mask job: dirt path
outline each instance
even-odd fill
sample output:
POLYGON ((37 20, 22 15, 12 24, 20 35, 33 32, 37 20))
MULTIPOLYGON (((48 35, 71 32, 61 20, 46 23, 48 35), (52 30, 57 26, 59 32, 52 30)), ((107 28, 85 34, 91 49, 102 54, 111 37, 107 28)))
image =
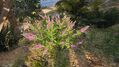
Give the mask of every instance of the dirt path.
POLYGON ((41 11, 45 14, 55 16, 59 15, 55 7, 49 7, 47 8, 43 8, 41 11))
POLYGON ((23 62, 24 59, 26 55, 26 53, 22 47, 18 47, 20 48, 16 48, 15 50, 7 52, 4 52, 0 53, 0 67, 14 67, 12 66, 16 64, 17 66, 17 63, 22 64, 23 64, 23 62), (21 60, 22 62, 20 62, 21 60))

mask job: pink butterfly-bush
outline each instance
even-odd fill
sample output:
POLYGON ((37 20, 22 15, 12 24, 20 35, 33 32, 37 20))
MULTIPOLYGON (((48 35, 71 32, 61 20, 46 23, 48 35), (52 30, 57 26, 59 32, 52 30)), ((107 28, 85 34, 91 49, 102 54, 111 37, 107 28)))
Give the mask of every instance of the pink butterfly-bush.
POLYGON ((35 39, 35 35, 32 33, 24 33, 23 35, 27 40, 31 41, 35 39))

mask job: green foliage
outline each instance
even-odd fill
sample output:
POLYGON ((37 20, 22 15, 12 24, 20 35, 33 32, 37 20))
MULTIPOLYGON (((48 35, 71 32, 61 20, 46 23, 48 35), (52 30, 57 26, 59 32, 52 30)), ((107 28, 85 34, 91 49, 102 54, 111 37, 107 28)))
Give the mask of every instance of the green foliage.
POLYGON ((85 44, 84 47, 85 45, 85 50, 88 50, 96 54, 97 55, 102 55, 99 53, 103 53, 103 56, 107 58, 107 61, 110 61, 110 59, 114 59, 113 60, 117 59, 118 61, 119 55, 119 48, 118 50, 119 44, 118 45, 119 41, 118 42, 119 38, 119 35, 118 37, 119 33, 118 34, 119 30, 119 25, 115 25, 111 27, 106 29, 94 29, 92 28, 90 32, 86 35, 87 37, 86 42, 85 40, 85 44))
POLYGON ((0 53, 2 51, 6 51, 12 48, 14 48, 12 47, 16 45, 16 41, 13 33, 12 34, 12 29, 11 31, 10 27, 9 27, 5 29, 0 32, 0 53))
MULTIPOLYGON (((77 36, 78 38, 81 34, 80 30, 73 30, 74 23, 67 17, 62 18, 56 17, 43 16, 43 19, 39 21, 35 22, 37 23, 32 24, 30 29, 31 29, 32 34, 29 34, 29 36, 23 34, 27 40, 27 43, 28 41, 30 45, 31 43, 31 48, 30 53, 31 51, 31 57, 28 57, 29 60, 32 59, 31 63, 33 63, 30 65, 35 65, 32 67, 43 67, 47 65, 48 62, 49 65, 48 66, 52 67, 56 66, 54 67, 64 67, 68 64, 68 60, 64 60, 67 59, 67 56, 64 55, 68 53, 64 53, 68 51, 68 49, 72 48, 71 46, 71 45, 75 46, 73 48, 77 48, 75 47, 79 45, 73 45, 77 36), (58 55, 61 54, 62 56, 58 55), (58 64, 59 66, 56 65, 58 64), (34 37, 35 35, 35 39, 34 37), (46 51, 47 50, 49 51, 46 51)), ((28 63, 30 63, 29 61, 28 63)))
POLYGON ((13 11, 16 16, 19 20, 20 21, 22 21, 25 17, 29 16, 29 17, 33 18, 35 13, 36 13, 36 9, 40 8, 40 0, 13 0, 13 11))
POLYGON ((63 0, 59 1, 56 5, 56 6, 58 10, 58 11, 63 12, 64 12, 69 15, 71 16, 71 20, 76 21, 76 26, 79 25, 92 25, 99 28, 106 28, 113 25, 117 23, 119 18, 119 11, 118 9, 111 6, 107 5, 108 4, 104 2, 106 1, 100 0, 96 0, 89 2, 88 2, 85 0, 75 0, 77 1, 69 0, 63 0), (113 8, 110 8, 111 7, 113 8))
POLYGON ((52 53, 52 56, 54 64, 53 66, 56 67, 70 67, 70 62, 69 58, 70 60, 69 55, 69 49, 65 49, 57 50, 57 48, 56 48, 54 49, 53 49, 51 53, 52 53))
POLYGON ((79 36, 81 34, 80 31, 76 31, 76 32, 75 34, 73 28, 74 24, 75 23, 71 22, 69 18, 65 17, 62 19, 61 19, 57 17, 55 18, 56 17, 51 17, 45 16, 44 19, 35 24, 34 23, 31 29, 32 29, 32 32, 34 32, 36 36, 35 43, 40 43, 42 45, 47 47, 51 49, 54 47, 69 48, 70 46, 71 45, 72 45, 75 39, 75 37, 79 36))
POLYGON ((80 16, 82 14, 82 10, 84 10, 87 5, 87 2, 84 0, 60 0, 56 5, 57 8, 59 12, 65 12, 71 15, 78 16, 80 16))
POLYGON ((103 11, 98 11, 94 12, 96 11, 91 12, 87 12, 83 17, 81 20, 81 23, 84 23, 90 25, 88 24, 93 25, 96 27, 101 28, 106 28, 115 24, 117 24, 119 17, 119 10, 118 10, 115 8, 110 8, 110 9, 103 11))

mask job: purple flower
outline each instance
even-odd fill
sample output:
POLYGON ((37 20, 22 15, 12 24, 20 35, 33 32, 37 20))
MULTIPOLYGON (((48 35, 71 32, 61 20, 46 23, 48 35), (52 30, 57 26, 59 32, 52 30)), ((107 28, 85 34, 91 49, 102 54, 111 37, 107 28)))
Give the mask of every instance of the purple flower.
POLYGON ((44 47, 40 44, 37 44, 33 47, 37 49, 44 47))
POLYGON ((33 33, 24 33, 23 35, 26 39, 30 41, 34 40, 35 36, 33 33))
POLYGON ((78 47, 75 45, 71 45, 71 48, 76 49, 78 47))

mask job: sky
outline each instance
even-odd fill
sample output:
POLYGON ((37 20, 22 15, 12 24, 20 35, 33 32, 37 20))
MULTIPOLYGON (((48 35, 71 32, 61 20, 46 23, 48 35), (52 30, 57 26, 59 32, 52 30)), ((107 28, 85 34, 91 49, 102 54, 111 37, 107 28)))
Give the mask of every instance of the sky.
POLYGON ((41 0, 40 4, 41 2, 41 7, 50 7, 55 5, 55 3, 59 0, 41 0))

